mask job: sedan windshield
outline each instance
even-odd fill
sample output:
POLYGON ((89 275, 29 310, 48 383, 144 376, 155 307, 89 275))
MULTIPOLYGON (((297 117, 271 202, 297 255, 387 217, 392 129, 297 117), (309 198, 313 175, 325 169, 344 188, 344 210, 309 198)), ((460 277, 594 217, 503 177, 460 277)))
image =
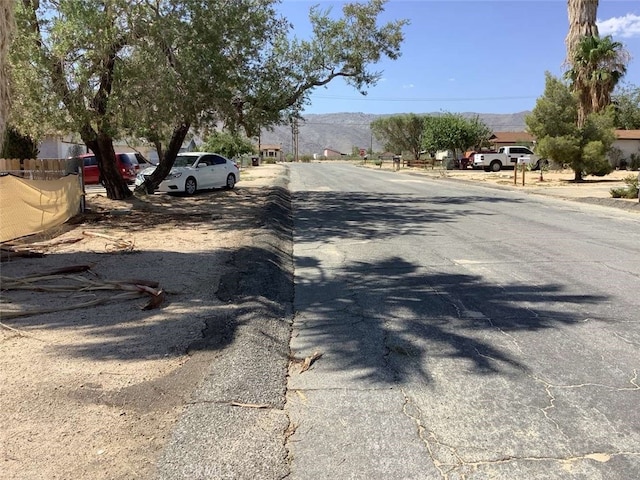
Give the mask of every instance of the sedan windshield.
POLYGON ((185 155, 177 155, 173 166, 176 167, 185 167, 193 165, 197 157, 185 155))

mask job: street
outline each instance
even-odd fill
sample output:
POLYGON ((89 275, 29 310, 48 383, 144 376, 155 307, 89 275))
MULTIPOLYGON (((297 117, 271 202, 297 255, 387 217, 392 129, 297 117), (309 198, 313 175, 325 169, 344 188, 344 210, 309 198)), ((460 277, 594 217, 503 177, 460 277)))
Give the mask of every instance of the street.
POLYGON ((297 359, 322 354, 307 372, 292 367, 288 382, 286 410, 294 430, 287 443, 291 464, 290 479, 549 479, 572 478, 626 480, 640 476, 640 224, 636 214, 504 190, 382 172, 347 164, 289 164, 294 228, 295 299, 291 351, 297 359))

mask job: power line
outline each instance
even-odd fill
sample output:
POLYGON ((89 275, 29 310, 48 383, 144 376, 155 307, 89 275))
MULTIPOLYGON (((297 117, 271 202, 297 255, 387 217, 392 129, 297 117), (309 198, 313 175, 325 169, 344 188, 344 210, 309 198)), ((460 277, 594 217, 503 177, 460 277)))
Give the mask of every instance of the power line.
POLYGON ((490 97, 454 97, 434 98, 397 97, 373 97, 363 96, 359 97, 343 96, 319 95, 314 95, 313 98, 324 99, 346 100, 365 101, 399 102, 409 101, 412 102, 438 102, 477 101, 487 101, 510 100, 536 99, 540 96, 512 96, 490 97))
MULTIPOLYGON (((329 125, 343 127, 349 126, 356 127, 369 127, 371 123, 347 123, 325 122, 310 122, 302 121, 299 125, 300 129, 305 126, 322 125, 329 125)), ((522 127, 522 124, 485 124, 489 127, 522 127)))

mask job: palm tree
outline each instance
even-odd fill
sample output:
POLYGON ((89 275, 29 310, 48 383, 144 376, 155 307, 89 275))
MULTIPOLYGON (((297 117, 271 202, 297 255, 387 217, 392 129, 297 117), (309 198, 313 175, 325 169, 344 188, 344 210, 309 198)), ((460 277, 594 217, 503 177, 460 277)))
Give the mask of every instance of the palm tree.
POLYGON ((585 36, 577 43, 571 61, 571 66, 566 75, 570 82, 571 90, 578 96, 578 126, 582 127, 587 116, 592 112, 596 113, 601 111, 611 104, 611 95, 616 85, 625 74, 629 56, 622 43, 613 40, 611 36, 601 38, 597 36, 585 36))
POLYGON ((582 38, 589 36, 598 36, 598 29, 596 23, 597 16, 598 0, 568 0, 568 9, 569 31, 565 41, 567 49, 567 63, 571 66, 574 55, 574 52, 582 38))
POLYGON ((8 75, 8 63, 9 49, 14 30, 13 7, 13 2, 3 0, 0 4, 0 151, 2 147, 9 109, 10 103, 8 75))

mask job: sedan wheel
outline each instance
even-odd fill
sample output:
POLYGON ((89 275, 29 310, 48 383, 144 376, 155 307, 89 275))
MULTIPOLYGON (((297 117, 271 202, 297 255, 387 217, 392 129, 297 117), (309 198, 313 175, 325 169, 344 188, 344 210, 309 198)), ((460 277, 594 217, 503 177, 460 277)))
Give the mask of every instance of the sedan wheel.
POLYGON ((185 193, 189 195, 193 195, 196 192, 197 188, 197 184, 195 178, 191 177, 190 177, 186 179, 185 184, 185 193))
POLYGON ((233 174, 229 174, 227 178, 226 185, 227 188, 229 189, 233 189, 235 185, 236 182, 235 177, 233 174))

